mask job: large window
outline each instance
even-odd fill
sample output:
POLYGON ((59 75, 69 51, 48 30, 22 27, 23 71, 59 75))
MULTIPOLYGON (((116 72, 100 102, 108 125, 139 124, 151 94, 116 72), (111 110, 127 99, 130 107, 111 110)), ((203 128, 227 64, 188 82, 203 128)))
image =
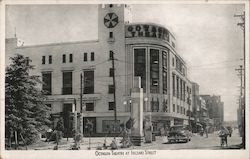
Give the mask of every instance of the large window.
POLYGON ((183 99, 185 102, 186 98, 186 90, 185 87, 186 89, 186 84, 184 80, 183 83, 183 99))
POLYGON ((145 53, 146 55, 146 49, 142 48, 143 49, 134 49, 134 76, 140 76, 141 78, 141 85, 143 89, 144 92, 146 92, 146 58, 145 53))
POLYGON ((117 132, 115 133, 120 132, 120 126, 119 128, 120 123, 120 120, 117 120, 117 124, 116 125, 114 120, 103 120, 102 123, 102 131, 105 133, 112 133, 117 132))
POLYGON ((109 95, 110 94, 114 93, 115 89, 114 91, 114 85, 109 85, 108 90, 109 95))
POLYGON ((72 72, 63 72, 63 90, 62 92, 64 95, 68 94, 72 94, 72 72))
POLYGON ((86 103, 86 111, 94 111, 94 103, 86 103))
POLYGON ((167 54, 164 50, 162 53, 162 66, 163 74, 162 78, 163 82, 163 94, 167 94, 167 54))
POLYGON ((167 56, 167 52, 163 51, 162 54, 162 64, 163 68, 166 68, 167 70, 167 66, 168 62, 167 59, 168 61, 167 56))
POLYGON ((109 70, 109 76, 112 77, 114 76, 114 70, 115 69, 111 68, 109 70))
POLYGON ((175 112, 175 104, 173 104, 173 112, 175 112))
POLYGON ((158 112, 159 110, 159 101, 151 101, 151 104, 152 112, 158 112))
POLYGON ((150 91, 152 93, 159 93, 159 50, 154 49, 150 49, 150 84, 151 82, 150 91))
POLYGON ((167 71, 163 70, 163 94, 167 94, 167 71))
POLYGON ((84 94, 93 94, 94 92, 94 71, 84 71, 84 94))
POLYGON ((183 91, 182 93, 183 89, 182 91, 183 82, 181 78, 180 79, 180 98, 182 101, 183 97, 183 91))
POLYGON ((109 102, 109 110, 114 110, 114 102, 109 102))
POLYGON ((176 95, 175 84, 175 74, 172 74, 172 87, 173 93, 172 91, 174 97, 176 95))
POLYGON ((176 79, 177 89, 176 87, 177 94, 177 98, 179 98, 179 79, 178 75, 176 79))
POLYGON ((51 72, 43 72, 42 75, 42 79, 43 83, 42 86, 42 90, 43 90, 45 95, 51 95, 51 91, 52 91, 51 87, 52 83, 51 72))

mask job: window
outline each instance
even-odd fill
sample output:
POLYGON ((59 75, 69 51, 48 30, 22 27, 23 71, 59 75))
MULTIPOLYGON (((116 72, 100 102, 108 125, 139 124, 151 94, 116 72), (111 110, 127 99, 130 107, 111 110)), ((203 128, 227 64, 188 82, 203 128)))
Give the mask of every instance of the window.
POLYGON ((165 70, 163 70, 163 94, 167 94, 167 71, 165 70))
POLYGON ((176 81, 177 87, 176 92, 177 90, 177 98, 179 98, 179 77, 177 75, 176 81))
POLYGON ((111 68, 109 70, 109 76, 112 77, 114 76, 114 70, 115 69, 111 68))
POLYGON ((43 80, 42 89, 43 90, 45 95, 51 95, 51 91, 52 91, 51 87, 52 83, 51 72, 46 72, 42 73, 42 82, 43 80))
POLYGON ((94 61, 94 52, 91 52, 91 61, 94 61))
POLYGON ((159 93, 159 50, 154 49, 150 49, 150 83, 151 81, 150 92, 153 93, 159 93))
POLYGON ((114 110, 114 102, 109 102, 109 110, 114 110))
POLYGON ((114 52, 110 50, 109 57, 109 58, 111 61, 114 57, 114 52))
POLYGON ((180 113, 180 108, 178 104, 177 107, 177 113, 180 113))
POLYGON ((114 93, 114 86, 113 85, 109 85, 109 89, 108 87, 109 90, 107 91, 111 94, 114 93))
POLYGON ((45 64, 46 62, 46 57, 44 56, 42 56, 42 64, 45 64))
POLYGON ((90 70, 92 71, 84 71, 84 94, 93 94, 94 92, 94 71, 90 70))
POLYGON ((87 53, 84 53, 84 61, 87 61, 87 53))
POLYGON ((113 32, 109 32, 109 38, 113 38, 113 32))
POLYGON ((113 120, 103 120, 102 123, 102 131, 105 133, 112 133, 116 132, 116 133, 120 131, 120 127, 119 129, 120 124, 120 120, 117 120, 117 123, 115 127, 115 121, 113 120))
POLYGON ((72 94, 72 72, 63 72, 63 89, 62 94, 64 95, 68 94, 72 94))
POLYGON ((52 64, 52 55, 49 55, 49 64, 52 64))
POLYGON ((186 115, 186 111, 185 108, 183 108, 184 110, 183 114, 186 115))
POLYGON ((146 49, 144 48, 140 49, 134 49, 134 76, 137 76, 141 77, 141 87, 142 87, 144 92, 146 92, 146 58, 145 53, 146 55, 146 49))
POLYGON ((182 87, 183 83, 181 77, 180 80, 180 98, 182 101, 182 95, 183 97, 182 91, 182 87))
POLYGON ((86 103, 86 111, 94 111, 94 103, 86 103))
POLYGON ((69 62, 72 63, 73 61, 73 54, 70 54, 69 57, 69 62))
POLYGON ((183 108, 181 106, 180 108, 180 112, 182 115, 183 111, 183 108))
POLYGON ((173 112, 175 112, 175 104, 173 104, 173 112))
POLYGON ((152 112, 158 112, 159 110, 159 101, 157 100, 158 101, 154 101, 152 100, 151 102, 152 112))
POLYGON ((175 88, 175 74, 172 74, 172 87, 173 91, 173 95, 174 97, 176 93, 175 88))
POLYGON ((63 121, 65 130, 73 131, 72 130, 72 124, 73 124, 71 119, 70 118, 70 114, 72 111, 72 104, 70 103, 66 103, 64 104, 63 105, 63 111, 62 113, 63 117, 63 121))
POLYGON ((183 98, 184 102, 186 99, 186 92, 185 87, 186 89, 186 84, 184 80, 183 85, 183 95, 184 93, 183 98))
POLYGON ((162 54, 162 64, 163 68, 167 68, 167 62, 168 64, 167 57, 167 52, 163 51, 162 54))
POLYGON ((62 63, 66 63, 66 56, 67 55, 63 54, 62 59, 62 63))
POLYGON ((176 66, 175 65, 175 60, 173 56, 172 61, 172 67, 176 66))

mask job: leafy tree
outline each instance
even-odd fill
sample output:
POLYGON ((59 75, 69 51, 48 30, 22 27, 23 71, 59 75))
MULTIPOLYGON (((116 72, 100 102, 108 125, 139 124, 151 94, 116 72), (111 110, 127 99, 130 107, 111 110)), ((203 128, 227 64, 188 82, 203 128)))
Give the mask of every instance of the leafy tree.
POLYGON ((29 64, 32 61, 22 55, 18 54, 14 57, 11 57, 12 63, 6 68, 5 91, 5 128, 6 134, 10 134, 11 132, 15 131, 19 134, 18 136, 22 135, 26 143, 29 144, 35 142, 38 137, 39 132, 41 132, 50 124, 49 115, 50 108, 43 103, 45 97, 42 91, 37 85, 42 83, 38 76, 30 75, 29 71, 35 68, 29 64))

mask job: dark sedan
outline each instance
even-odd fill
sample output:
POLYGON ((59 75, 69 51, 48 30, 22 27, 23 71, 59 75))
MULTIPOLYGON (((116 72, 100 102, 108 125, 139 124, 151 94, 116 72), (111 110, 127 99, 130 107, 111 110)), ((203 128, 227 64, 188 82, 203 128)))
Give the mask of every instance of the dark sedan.
POLYGON ((187 126, 179 125, 175 125, 171 127, 170 126, 170 130, 168 134, 168 141, 169 143, 176 142, 186 142, 191 141, 191 139, 192 133, 189 131, 187 126))

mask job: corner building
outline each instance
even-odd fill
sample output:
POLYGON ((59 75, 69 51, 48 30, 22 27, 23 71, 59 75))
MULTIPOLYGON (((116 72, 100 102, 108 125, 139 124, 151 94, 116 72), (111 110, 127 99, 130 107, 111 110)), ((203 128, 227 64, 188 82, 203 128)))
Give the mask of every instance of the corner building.
POLYGON ((68 124, 67 113, 76 110, 80 113, 80 97, 81 73, 83 78, 83 103, 84 107, 83 116, 83 125, 88 120, 94 124, 93 134, 102 135, 109 133, 109 128, 113 126, 114 122, 114 91, 116 91, 116 100, 117 120, 121 123, 125 122, 129 119, 131 107, 130 90, 134 85, 134 77, 141 76, 141 87, 143 88, 144 108, 145 115, 151 114, 154 132, 159 132, 160 128, 172 125, 188 124, 190 119, 188 116, 192 112, 191 90, 192 86, 187 77, 187 68, 185 62, 177 53, 175 46, 176 44, 175 38, 169 30, 162 26, 157 24, 149 23, 142 24, 130 23, 129 15, 130 11, 130 7, 126 5, 112 4, 98 5, 98 40, 94 41, 85 41, 47 44, 43 45, 25 46, 16 46, 17 38, 6 39, 6 56, 15 53, 19 53, 31 59, 36 69, 30 72, 41 76, 44 83, 41 87, 47 91, 47 97, 46 104, 51 107, 52 115, 56 118, 63 116, 65 127, 72 130, 72 124, 68 124), (115 70, 112 69, 111 52, 113 52, 115 70), (114 90, 113 82, 112 78, 115 73, 116 90, 114 90))

